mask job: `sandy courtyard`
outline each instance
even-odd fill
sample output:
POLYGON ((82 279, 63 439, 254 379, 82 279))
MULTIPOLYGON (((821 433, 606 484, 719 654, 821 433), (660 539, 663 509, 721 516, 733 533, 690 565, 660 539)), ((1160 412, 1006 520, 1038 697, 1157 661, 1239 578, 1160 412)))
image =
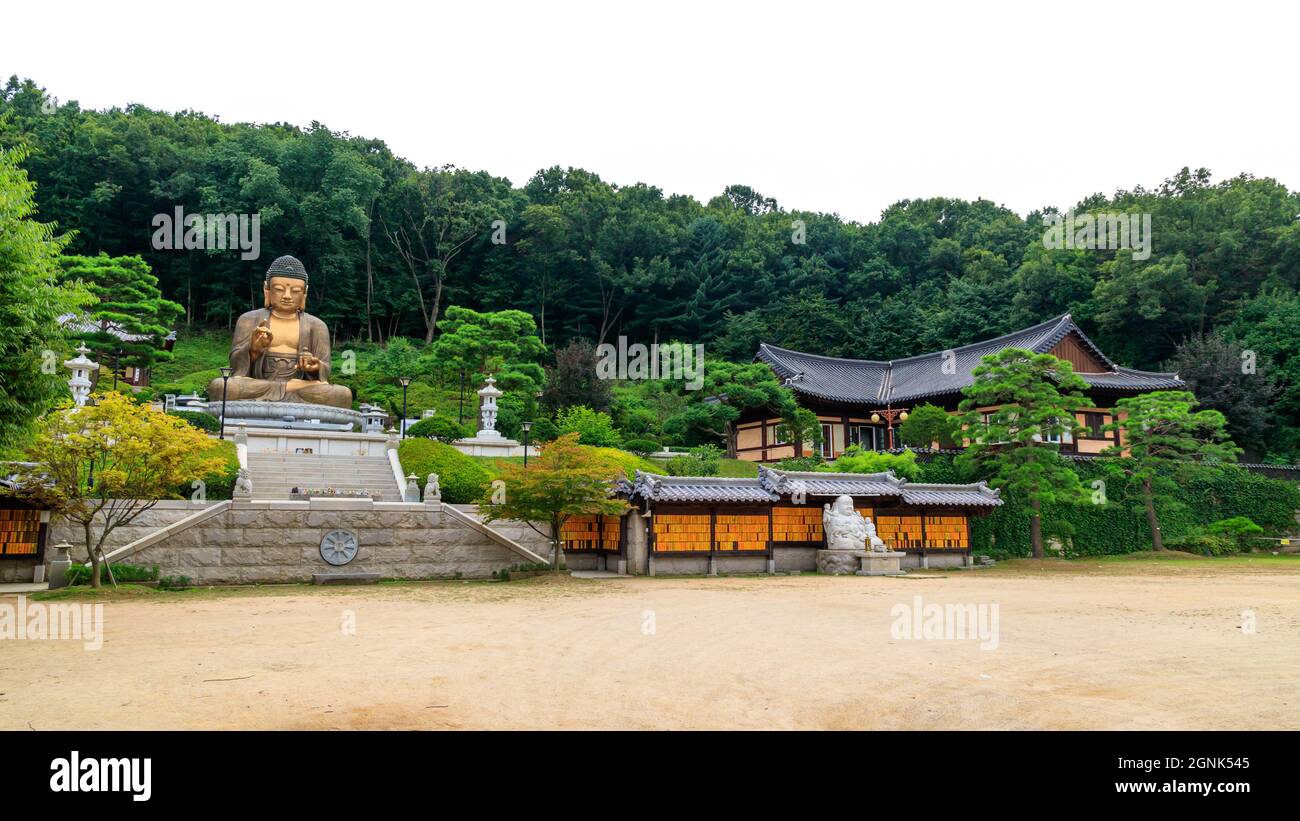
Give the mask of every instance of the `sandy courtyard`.
POLYGON ((894 579, 800 577, 582 580, 557 577, 490 583, 399 584, 348 588, 295 588, 105 596, 103 647, 91 653, 75 641, 0 641, 0 728, 880 728, 884 729, 1065 728, 1300 728, 1300 560, 1052 562, 894 579), (925 604, 998 604, 997 649, 981 649, 979 639, 909 640, 891 637, 891 608, 920 596, 925 604), (1243 630, 1243 611, 1253 611, 1257 631, 1243 630))

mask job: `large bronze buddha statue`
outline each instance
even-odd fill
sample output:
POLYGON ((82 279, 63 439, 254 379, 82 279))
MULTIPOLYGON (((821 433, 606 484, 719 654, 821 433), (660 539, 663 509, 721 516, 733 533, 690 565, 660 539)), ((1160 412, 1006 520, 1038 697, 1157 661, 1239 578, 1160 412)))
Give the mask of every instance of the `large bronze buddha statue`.
MULTIPOLYGON (((258 400, 276 402, 300 402, 344 408, 351 408, 352 395, 348 387, 330 384, 330 335, 323 320, 304 312, 309 278, 299 259, 286 255, 275 260, 267 270, 264 283, 265 308, 246 312, 238 319, 233 334, 230 361, 233 373, 225 390, 227 400, 258 400)), ((209 403, 222 401, 223 380, 218 377, 210 383, 208 391, 209 403)))

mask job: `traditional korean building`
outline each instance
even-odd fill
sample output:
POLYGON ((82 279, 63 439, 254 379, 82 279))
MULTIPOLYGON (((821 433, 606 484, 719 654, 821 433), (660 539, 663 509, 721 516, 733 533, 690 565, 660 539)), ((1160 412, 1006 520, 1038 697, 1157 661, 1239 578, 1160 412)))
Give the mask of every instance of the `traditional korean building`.
POLYGON ((781 471, 760 466, 758 478, 676 477, 637 472, 634 481, 621 481, 615 491, 632 506, 624 516, 592 516, 571 518, 561 532, 566 565, 572 569, 606 569, 635 574, 756 573, 816 569, 816 551, 825 547, 822 526, 823 505, 844 494, 853 498, 855 509, 872 520, 887 546, 907 554, 902 567, 947 567, 971 564, 970 520, 1002 504, 1000 493, 984 484, 928 484, 907 482, 890 472, 867 474, 781 471))
MULTIPOLYGON (((1088 430, 1082 437, 1064 436, 1060 448, 1066 454, 1096 454, 1113 444, 1122 444, 1122 435, 1103 431, 1104 426, 1115 420, 1115 401, 1149 391, 1186 388, 1177 374, 1142 371, 1117 365, 1086 336, 1068 313, 1041 324, 979 343, 903 359, 879 361, 829 357, 762 344, 754 360, 766 363, 795 394, 801 405, 815 412, 822 424, 821 456, 836 458, 854 443, 875 451, 898 448, 895 428, 913 406, 929 403, 954 412, 962 398, 961 389, 973 383, 972 372, 984 357, 1008 348, 1022 348, 1067 360, 1088 386, 1086 393, 1093 405, 1078 411, 1078 422, 1088 430)), ((778 438, 779 416, 756 409, 736 420, 736 456, 751 461, 770 461, 796 456, 794 445, 778 438)), ((812 455, 807 446, 803 455, 812 455)))

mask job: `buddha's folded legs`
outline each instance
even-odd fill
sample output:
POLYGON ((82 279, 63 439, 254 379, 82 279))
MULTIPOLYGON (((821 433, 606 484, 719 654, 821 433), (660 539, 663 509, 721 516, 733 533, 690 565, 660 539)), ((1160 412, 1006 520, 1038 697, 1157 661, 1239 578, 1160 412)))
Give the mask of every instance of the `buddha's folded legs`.
MULTIPOLYGON (((312 383, 292 391, 287 390, 287 383, 248 377, 231 377, 225 387, 225 398, 230 401, 247 400, 299 402, 343 408, 350 408, 352 399, 350 388, 326 383, 312 383)), ((209 385, 208 392, 209 402, 221 402, 223 393, 223 380, 217 377, 209 385)))

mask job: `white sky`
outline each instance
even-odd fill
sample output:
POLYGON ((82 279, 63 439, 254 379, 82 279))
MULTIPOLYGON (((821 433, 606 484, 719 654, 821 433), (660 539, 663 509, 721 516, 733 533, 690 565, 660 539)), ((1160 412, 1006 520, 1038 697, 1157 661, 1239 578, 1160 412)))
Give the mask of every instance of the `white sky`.
POLYGON ((518 186, 547 165, 582 166, 615 183, 645 182, 706 201, 731 183, 748 184, 787 207, 830 212, 867 222, 900 198, 984 196, 1021 212, 1049 204, 1065 207, 1091 193, 1156 184, 1185 165, 1209 167, 1218 179, 1245 171, 1300 188, 1300 108, 1294 90, 1300 10, 1286 2, 1178 3, 1103 2, 947 3, 686 2, 520 3, 321 2, 45 2, 12 4, 0 14, 0 74, 32 78, 57 98, 96 108, 139 102, 160 110, 194 109, 229 121, 323 123, 331 128, 384 139, 394 152, 420 165, 453 164, 505 176, 518 186))

